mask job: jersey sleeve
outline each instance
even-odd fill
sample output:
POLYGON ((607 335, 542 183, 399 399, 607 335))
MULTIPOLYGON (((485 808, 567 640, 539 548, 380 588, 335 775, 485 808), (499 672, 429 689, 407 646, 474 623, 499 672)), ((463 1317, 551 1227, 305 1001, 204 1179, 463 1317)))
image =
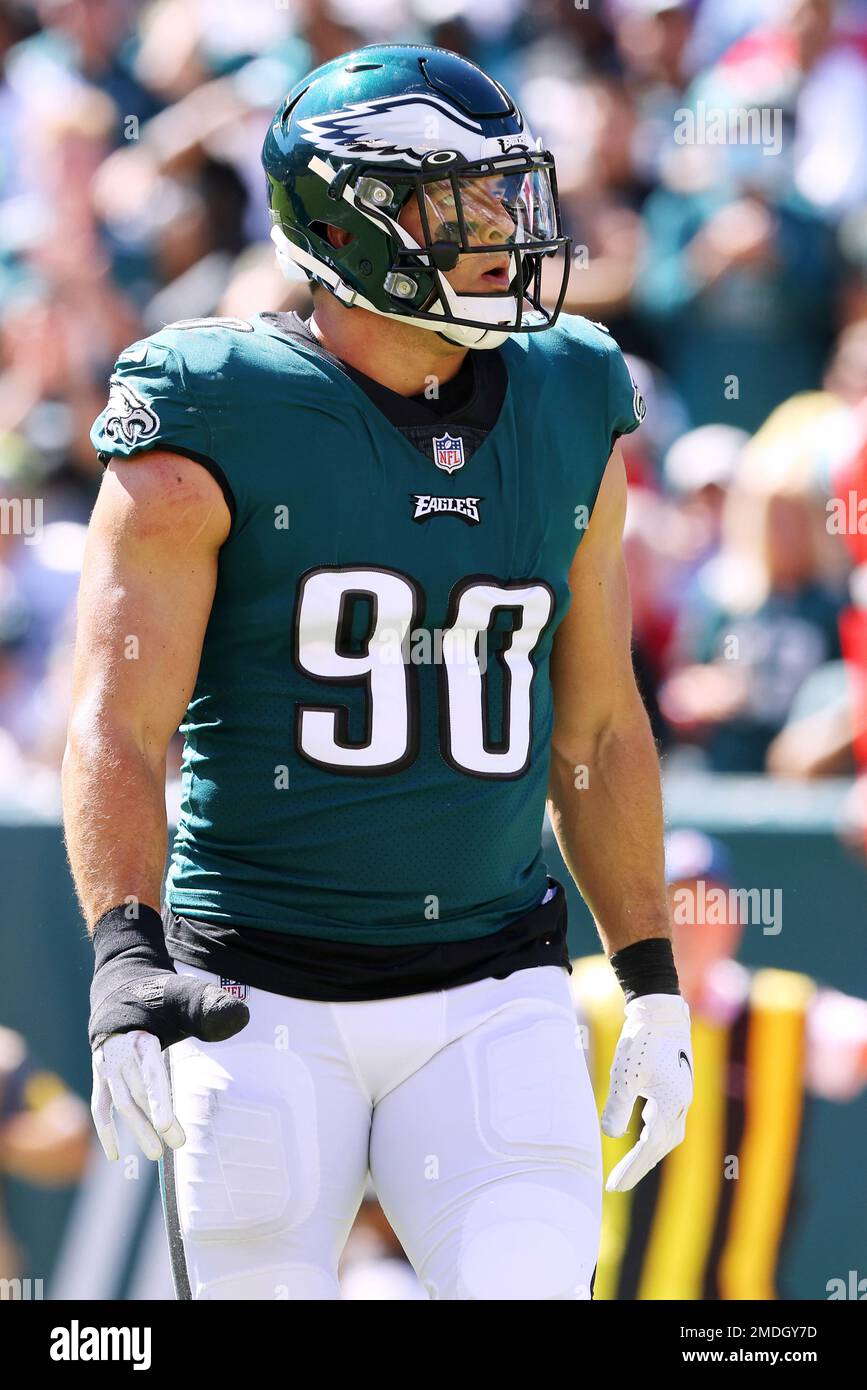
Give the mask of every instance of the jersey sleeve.
POLYGON ((632 378, 621 351, 612 338, 608 364, 609 375, 608 406, 610 439, 612 449, 618 438, 637 429, 645 417, 646 406, 638 386, 632 378))
POLYGON ((208 415, 187 377, 181 355, 171 346, 148 338, 130 346, 118 359, 110 379, 108 401, 92 426, 90 438, 104 467, 112 458, 129 459, 157 448, 184 455, 204 465, 220 484, 234 521, 236 507, 232 490, 218 461, 208 415))

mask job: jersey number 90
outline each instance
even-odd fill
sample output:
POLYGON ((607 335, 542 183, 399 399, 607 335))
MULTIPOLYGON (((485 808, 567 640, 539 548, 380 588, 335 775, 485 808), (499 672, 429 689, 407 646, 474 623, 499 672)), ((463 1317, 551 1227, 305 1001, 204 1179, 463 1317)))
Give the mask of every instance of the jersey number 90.
MULTIPOLYGON (((394 570, 371 567, 318 569, 303 575, 297 599, 294 652, 296 665, 305 675, 329 685, 362 687, 366 695, 363 737, 350 739, 348 706, 299 704, 296 717, 296 744, 304 759, 334 772, 375 775, 400 771, 418 755, 419 690, 411 646, 424 610, 424 595, 418 582, 394 570), (358 603, 366 605, 365 636, 361 644, 351 638, 358 603)), ((534 653, 554 609, 553 591, 541 581, 505 585, 488 576, 473 576, 457 583, 450 594, 447 619, 437 654, 440 705, 439 732, 442 756, 457 770, 480 777, 511 778, 521 776, 529 763, 532 736, 534 653), (489 730, 487 676, 479 656, 498 613, 505 609, 512 614, 512 629, 507 647, 496 658, 502 663, 503 711, 501 736, 494 741, 489 730)))

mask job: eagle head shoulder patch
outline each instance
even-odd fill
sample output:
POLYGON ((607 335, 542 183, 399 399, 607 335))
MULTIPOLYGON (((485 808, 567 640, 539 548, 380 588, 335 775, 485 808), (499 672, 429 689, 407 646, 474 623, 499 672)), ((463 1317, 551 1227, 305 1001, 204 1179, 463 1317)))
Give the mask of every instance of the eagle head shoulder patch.
POLYGON ((114 441, 121 442, 130 447, 146 442, 158 435, 160 428, 160 420, 155 410, 135 390, 128 382, 118 377, 111 377, 109 396, 103 419, 103 429, 105 434, 114 441))

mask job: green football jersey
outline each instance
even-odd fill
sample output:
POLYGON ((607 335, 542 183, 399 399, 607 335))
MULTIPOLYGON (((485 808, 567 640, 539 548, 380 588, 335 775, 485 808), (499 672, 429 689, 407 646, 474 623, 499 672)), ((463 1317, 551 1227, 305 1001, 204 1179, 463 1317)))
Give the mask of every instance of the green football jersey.
POLYGON ((541 334, 512 337, 499 349, 508 380, 497 419, 473 449, 447 418, 409 435, 396 426, 340 363, 283 329, 279 316, 192 321, 169 326, 125 350, 116 365, 108 402, 91 435, 102 457, 133 458, 158 447, 201 461, 220 481, 232 514, 194 692, 185 716, 182 807, 165 894, 172 911, 189 918, 333 940, 384 945, 462 940, 496 932, 540 903, 548 882, 541 847, 552 719, 549 661, 554 634, 569 605, 568 571, 593 505, 613 441, 640 422, 642 403, 618 348, 603 329, 573 316, 541 334))

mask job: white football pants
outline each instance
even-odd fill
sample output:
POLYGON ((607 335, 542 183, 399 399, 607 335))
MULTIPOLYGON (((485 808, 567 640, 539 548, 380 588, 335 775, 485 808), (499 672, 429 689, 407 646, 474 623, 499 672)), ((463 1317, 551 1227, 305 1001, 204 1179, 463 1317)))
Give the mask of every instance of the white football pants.
MULTIPOLYGON (((432 1299, 491 1300, 568 1300, 589 1298, 599 1242, 602 1182, 598 1118, 564 968, 546 965, 448 990, 379 1001, 328 1004, 249 989, 250 1023, 241 1034, 220 1044, 185 1041, 169 1049, 175 1108, 188 1142, 163 1162, 165 1208, 178 1297, 210 1300, 337 1299, 337 1266, 370 1172, 377 1196, 421 1282, 432 1299)), ((177 970, 219 982, 219 977, 179 963, 177 970)))

